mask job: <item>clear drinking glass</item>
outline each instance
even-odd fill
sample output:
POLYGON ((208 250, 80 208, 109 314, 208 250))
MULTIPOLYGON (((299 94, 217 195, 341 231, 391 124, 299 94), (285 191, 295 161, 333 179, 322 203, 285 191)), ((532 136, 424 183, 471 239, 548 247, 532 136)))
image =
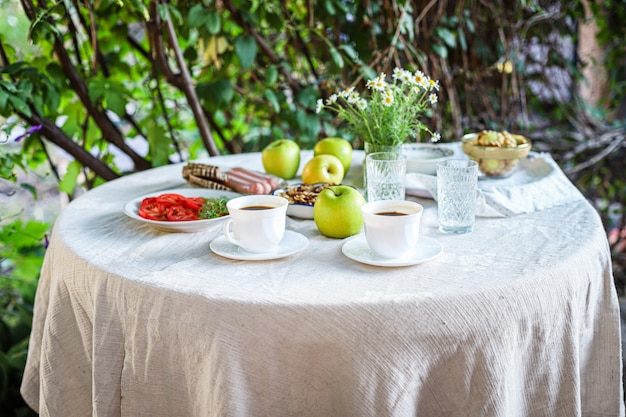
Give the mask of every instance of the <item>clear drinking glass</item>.
POLYGON ((475 220, 475 208, 477 192, 478 166, 477 162, 469 160, 446 160, 437 165, 437 199, 439 230, 445 233, 467 233, 472 231, 475 220))
POLYGON ((366 192, 368 202, 383 200, 404 200, 405 192, 406 156, 402 154, 387 152, 377 152, 366 155, 366 179, 367 188, 366 192))

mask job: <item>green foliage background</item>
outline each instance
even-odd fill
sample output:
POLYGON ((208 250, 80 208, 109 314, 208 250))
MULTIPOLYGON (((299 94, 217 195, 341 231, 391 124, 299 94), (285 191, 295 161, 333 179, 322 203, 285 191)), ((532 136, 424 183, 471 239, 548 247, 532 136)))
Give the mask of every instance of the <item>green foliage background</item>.
MULTIPOLYGON (((320 137, 337 135, 349 139, 355 148, 363 147, 361 138, 351 136, 331 114, 315 114, 316 101, 346 87, 363 88, 366 80, 381 72, 391 74, 394 66, 422 70, 441 82, 440 105, 423 121, 447 141, 456 141, 465 133, 487 128, 521 132, 532 138, 536 150, 550 151, 570 177, 597 207, 611 236, 616 282, 620 292, 625 282, 625 237, 614 231, 624 229, 626 192, 624 121, 619 112, 625 89, 626 1, 590 1, 600 28, 599 38, 606 48, 605 65, 609 70, 609 95, 597 108, 589 108, 576 95, 582 64, 564 44, 576 45, 578 24, 584 16, 580 0, 494 2, 473 0, 461 2, 439 1, 281 0, 231 0, 195 2, 172 0, 121 0, 63 1, 0 0, 4 16, 15 16, 12 26, 0 17, 0 121, 6 146, 0 146, 0 175, 34 192, 36 187, 19 179, 20 172, 44 168, 58 178, 59 189, 70 196, 127 173, 160 165, 222 153, 257 152, 275 138, 294 138, 303 148, 311 148, 320 137), (19 127, 41 127, 16 144, 9 136, 19 127), (64 167, 53 156, 60 148, 74 160, 64 167), (564 81, 554 80, 555 69, 566 75, 564 81), (556 93, 564 84, 566 93, 556 93)), ((44 247, 43 237, 49 225, 4 218, 0 212, 0 332, 0 410, 10 406, 15 416, 25 412, 17 391, 24 358, 33 296, 44 247)))

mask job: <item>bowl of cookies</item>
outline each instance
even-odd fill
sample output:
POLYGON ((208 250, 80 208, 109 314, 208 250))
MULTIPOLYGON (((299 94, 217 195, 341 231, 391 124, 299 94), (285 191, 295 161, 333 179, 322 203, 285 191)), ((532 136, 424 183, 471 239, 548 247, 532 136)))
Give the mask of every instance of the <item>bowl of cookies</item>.
POLYGON ((462 149, 471 159, 477 161, 481 173, 488 177, 497 178, 501 178, 506 177, 512 174, 519 161, 527 157, 531 149, 531 141, 522 135, 510 133, 506 131, 483 130, 483 131, 476 133, 465 134, 462 139, 462 149))

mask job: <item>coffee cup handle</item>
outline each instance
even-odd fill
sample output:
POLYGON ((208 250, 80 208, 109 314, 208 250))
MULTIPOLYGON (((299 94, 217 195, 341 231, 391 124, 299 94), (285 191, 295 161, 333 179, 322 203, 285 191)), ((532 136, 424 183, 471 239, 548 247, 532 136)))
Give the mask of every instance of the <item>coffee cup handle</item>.
POLYGON ((233 223, 233 219, 227 219, 224 224, 223 227, 223 233, 226 239, 230 242, 238 246, 241 246, 241 242, 235 239, 230 229, 231 229, 230 225, 233 223))

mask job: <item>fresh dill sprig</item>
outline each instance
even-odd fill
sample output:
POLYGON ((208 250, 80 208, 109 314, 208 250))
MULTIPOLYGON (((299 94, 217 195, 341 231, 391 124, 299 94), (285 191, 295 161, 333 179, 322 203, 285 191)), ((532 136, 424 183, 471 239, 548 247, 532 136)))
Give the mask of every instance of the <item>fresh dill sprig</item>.
POLYGON ((211 219, 220 217, 225 216, 229 214, 226 204, 229 198, 223 197, 217 198, 211 198, 205 199, 205 202, 198 214, 201 219, 211 219))

